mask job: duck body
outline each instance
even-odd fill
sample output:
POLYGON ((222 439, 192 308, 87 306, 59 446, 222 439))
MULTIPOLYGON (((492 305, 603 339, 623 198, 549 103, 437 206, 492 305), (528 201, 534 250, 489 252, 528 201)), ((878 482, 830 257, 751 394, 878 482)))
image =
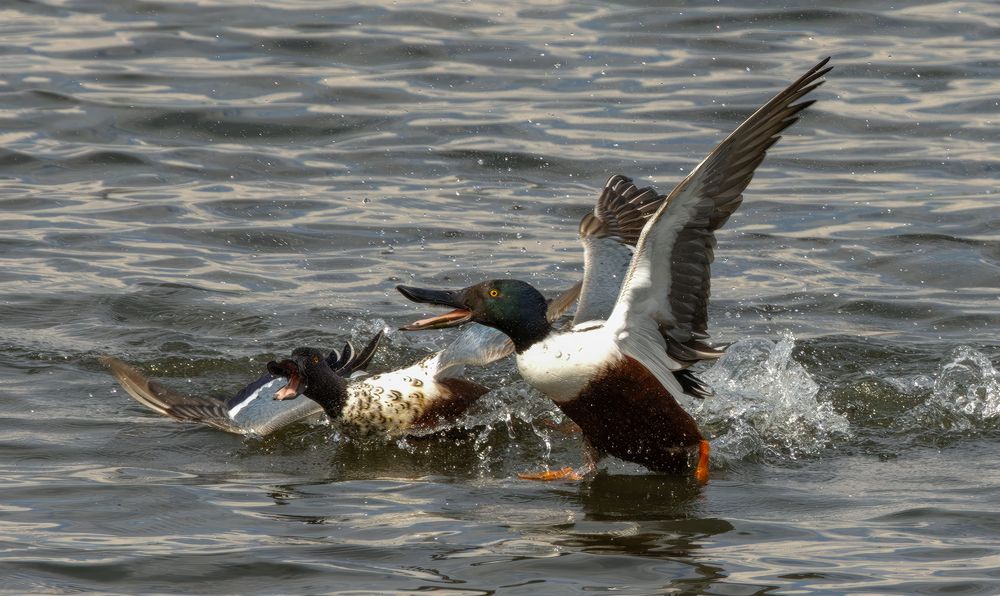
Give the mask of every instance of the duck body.
MULTIPOLYGON (((465 304, 475 311, 490 311, 489 299, 514 298, 521 307, 534 304, 535 311, 519 308, 515 318, 506 320, 502 309, 482 317, 511 337, 517 349, 516 362, 522 378, 553 401, 567 417, 579 426, 587 444, 589 458, 594 460, 610 455, 640 464, 659 472, 680 472, 699 465, 691 456, 698 454, 704 440, 695 420, 679 404, 676 398, 685 391, 685 386, 697 381, 686 369, 667 373, 671 382, 663 383, 642 362, 623 351, 616 330, 602 321, 586 321, 566 331, 556 331, 542 316, 533 316, 542 297, 532 286, 517 280, 493 280, 459 292, 450 292, 451 305, 465 304)), ((407 296, 443 302, 446 293, 404 287, 407 296)), ((697 391, 686 391, 690 396, 697 397, 697 391)))
POLYGON ((516 356, 518 368, 526 381, 545 394, 580 428, 590 447, 599 454, 607 454, 643 465, 654 471, 678 472, 688 468, 703 439, 696 422, 678 403, 674 396, 637 360, 623 354, 617 348, 607 328, 603 324, 585 323, 568 332, 551 334, 516 356))
POLYGON ((516 356, 518 368, 526 381, 545 394, 580 428, 590 447, 599 454, 607 454, 643 465, 653 471, 676 472, 687 469, 703 438, 694 419, 680 406, 675 398, 641 363, 618 350, 607 328, 599 323, 585 323, 566 333, 553 333, 516 356))
MULTIPOLYGON (((707 482, 709 448, 693 418, 677 403, 680 396, 705 397, 712 392, 688 370, 695 362, 719 358, 723 352, 706 343, 711 264, 716 243, 714 234, 742 203, 743 193, 769 149, 813 101, 798 101, 824 82, 820 79, 830 70, 827 57, 753 113, 725 139, 660 202, 651 216, 633 220, 642 226, 618 293, 604 292, 591 313, 574 321, 578 324, 568 332, 556 332, 542 315, 539 292, 526 282, 511 279, 486 281, 457 291, 396 286, 411 301, 455 308, 451 313, 413 323, 406 330, 460 325, 472 321, 491 326, 510 337, 516 349, 519 371, 530 384, 553 400, 581 429, 588 452, 587 472, 591 471, 600 457, 607 453, 658 471, 680 471, 692 467, 699 482, 707 482)), ((584 279, 599 269, 618 270, 621 259, 588 259, 584 279)), ((567 468, 556 474, 530 475, 534 480, 580 475, 567 468)), ((605 195, 628 179, 616 174, 605 183, 605 195)), ((586 305, 589 297, 585 289, 580 302, 586 305)))
MULTIPOLYGON (((394 436, 417 431, 428 431, 440 428, 459 417, 489 389, 464 378, 434 378, 437 370, 433 355, 405 368, 353 380, 345 387, 346 397, 342 406, 331 411, 324 407, 329 418, 357 434, 394 436)), ((326 397, 307 391, 304 396, 321 404, 328 403, 326 397)))
MULTIPOLYGON (((326 418, 349 434, 390 438, 412 432, 422 433, 439 429, 459 416, 488 391, 486 387, 460 377, 461 366, 442 351, 427 357, 408 367, 367 377, 361 370, 369 363, 382 336, 380 332, 360 354, 348 344, 342 355, 336 352, 327 358, 318 350, 303 347, 293 351, 291 359, 269 363, 267 372, 229 398, 183 395, 154 380, 149 379, 136 369, 117 359, 105 356, 102 360, 126 391, 139 402, 160 413, 178 420, 196 422, 235 434, 265 436, 296 423, 326 418), (294 400, 300 393, 309 399, 294 400)), ((484 335, 473 332, 466 336, 484 335)))

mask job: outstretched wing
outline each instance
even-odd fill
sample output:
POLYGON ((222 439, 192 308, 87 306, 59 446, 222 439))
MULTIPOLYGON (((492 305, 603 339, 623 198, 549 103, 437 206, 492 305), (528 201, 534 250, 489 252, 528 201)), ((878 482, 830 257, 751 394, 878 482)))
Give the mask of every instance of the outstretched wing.
POLYGON ((109 356, 102 356, 99 361, 109 369, 125 390, 136 400, 157 412, 179 420, 196 421, 231 433, 242 434, 246 431, 230 419, 226 402, 220 399, 207 398, 183 395, 166 387, 157 381, 149 380, 136 369, 117 359, 109 356))
POLYGON ((630 178, 616 173, 607 180, 593 212, 584 216, 580 223, 579 230, 580 241, 584 248, 584 280, 579 303, 573 320, 574 324, 592 320, 605 320, 612 311, 633 254, 633 249, 647 220, 659 207, 665 198, 650 187, 638 189, 630 178))
MULTIPOLYGON (((428 362, 428 366, 436 367, 435 379, 453 378, 461 375, 465 365, 480 366, 488 364, 513 353, 514 347, 512 340, 501 331, 476 323, 470 323, 463 326, 460 335, 443 350, 435 354, 428 362)), ((558 296, 549 301, 547 316, 550 321, 555 321, 570 307, 580 294, 582 284, 578 282, 558 296)))
MULTIPOLYGON (((197 422, 236 434, 253 434, 263 436, 322 412, 322 406, 311 400, 274 400, 275 394, 288 382, 267 372, 241 389, 235 396, 227 399, 183 395, 145 376, 136 369, 113 357, 103 356, 101 360, 128 393, 139 402, 159 413, 180 420, 197 422)), ((337 374, 346 378, 357 372, 365 369, 370 362, 384 334, 380 330, 359 353, 352 344, 347 343, 342 352, 332 351, 327 361, 337 374)))
POLYGON ((310 399, 278 400, 274 398, 279 390, 287 384, 286 379, 266 373, 245 387, 235 396, 228 401, 228 415, 244 433, 250 433, 260 436, 266 436, 280 429, 322 413, 322 406, 310 399))
POLYGON ((622 352, 643 361, 670 391, 679 389, 679 383, 669 371, 680 370, 700 359, 716 357, 719 353, 700 341, 707 338, 707 309, 710 287, 710 270, 715 242, 714 231, 722 226, 740 204, 743 192, 769 148, 780 139, 779 134, 797 120, 797 115, 814 101, 794 103, 824 82, 818 80, 829 71, 826 58, 755 112, 709 154, 668 196, 666 201, 649 220, 642 232, 622 290, 608 323, 622 352))

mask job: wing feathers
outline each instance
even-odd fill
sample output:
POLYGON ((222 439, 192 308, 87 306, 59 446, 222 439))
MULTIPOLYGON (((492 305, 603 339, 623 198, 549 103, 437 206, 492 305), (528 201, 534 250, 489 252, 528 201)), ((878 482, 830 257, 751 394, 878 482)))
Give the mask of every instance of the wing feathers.
POLYGON ((230 432, 241 434, 245 432, 229 418, 225 400, 187 396, 176 392, 155 381, 149 380, 136 369, 115 358, 108 356, 102 356, 99 361, 109 369, 125 390, 136 400, 157 412, 179 420, 196 421, 230 432))
POLYGON ((581 239, 588 236, 613 237, 626 244, 635 245, 648 217, 658 209, 665 198, 650 187, 638 189, 630 178, 617 173, 608 179, 599 197, 593 213, 589 213, 581 220, 579 231, 581 239))
POLYGON ((580 296, 583 282, 578 282, 558 296, 550 300, 548 305, 547 316, 548 322, 553 322, 560 318, 578 298, 580 296))
MULTIPOLYGON (((714 231, 724 224, 742 202, 742 194, 770 148, 780 139, 780 133, 799 119, 799 114, 815 102, 811 100, 795 103, 823 83, 820 78, 830 71, 827 57, 753 113, 711 152, 670 194, 643 228, 621 292, 608 323, 615 330, 621 352, 642 360, 663 383, 669 373, 686 367, 700 359, 716 358, 722 353, 702 342, 707 338, 707 308, 710 291, 710 265, 714 258, 714 231), (648 360, 654 328, 667 358, 648 360)), ((693 388, 693 383, 685 378, 684 383, 693 388)), ((670 374, 673 384, 680 382, 670 374)))
POLYGON ((639 189, 629 177, 619 174, 610 177, 603 188, 593 212, 584 216, 579 225, 580 240, 583 245, 585 261, 583 286, 573 324, 594 320, 604 320, 609 316, 617 299, 633 253, 630 247, 635 245, 647 220, 662 204, 665 198, 650 187, 639 189))

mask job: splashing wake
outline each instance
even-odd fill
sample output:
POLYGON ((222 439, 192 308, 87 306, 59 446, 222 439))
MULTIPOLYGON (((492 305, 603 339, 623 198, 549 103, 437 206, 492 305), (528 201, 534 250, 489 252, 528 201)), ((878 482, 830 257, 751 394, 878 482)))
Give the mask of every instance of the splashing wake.
POLYGON ((736 461, 750 458, 797 457, 816 454, 836 440, 847 437, 850 433, 847 419, 833 409, 832 405, 817 398, 820 388, 805 369, 793 359, 794 338, 787 334, 776 343, 766 339, 741 340, 728 348, 725 355, 709 370, 700 376, 716 390, 716 395, 692 405, 691 412, 713 438, 713 455, 725 461, 736 461))
POLYGON ((962 433, 979 430, 987 430, 996 427, 996 421, 1000 416, 1000 373, 985 354, 967 346, 961 346, 952 350, 944 360, 933 382, 931 394, 923 404, 914 410, 915 423, 923 430, 939 430, 962 433))

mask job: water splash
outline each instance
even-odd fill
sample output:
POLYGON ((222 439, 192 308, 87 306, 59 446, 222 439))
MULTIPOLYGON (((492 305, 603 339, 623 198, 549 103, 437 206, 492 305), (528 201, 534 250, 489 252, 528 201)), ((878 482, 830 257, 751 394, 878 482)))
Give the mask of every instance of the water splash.
POLYGON ((383 318, 375 318, 369 319, 363 318, 359 318, 351 322, 350 329, 350 341, 359 349, 366 345, 378 332, 384 332, 388 337, 394 330, 383 318))
POLYGON ((726 462, 750 458, 795 457, 817 453, 839 438, 847 437, 850 431, 847 419, 835 411, 830 403, 818 400, 819 386, 802 366, 793 359, 794 337, 785 334, 776 344, 766 339, 741 340, 728 348, 725 355, 709 370, 700 376, 715 389, 716 395, 692 405, 692 413, 709 433, 713 435, 713 453, 726 462))
POLYGON ((468 411, 458 423, 461 427, 472 430, 476 435, 476 452, 481 460, 486 461, 493 455, 492 448, 495 439, 501 434, 507 443, 517 442, 529 435, 525 431, 531 432, 537 440, 537 444, 544 452, 545 459, 551 454, 551 430, 544 421, 561 420, 563 415, 551 401, 537 394, 523 381, 517 381, 508 386, 499 388, 487 394, 468 411))
POLYGON ((934 380, 931 393, 924 404, 914 410, 914 422, 923 430, 941 430, 964 433, 973 430, 996 428, 996 421, 1000 416, 1000 373, 985 354, 968 346, 961 346, 952 350, 944 360, 934 380))
MULTIPOLYGON (((445 443, 467 445, 472 448, 480 474, 489 475, 494 467, 510 460, 515 454, 536 453, 543 459, 548 458, 552 450, 553 421, 560 422, 563 418, 561 413, 551 401, 534 391, 523 381, 517 381, 509 385, 496 388, 482 397, 457 419, 431 428, 412 429, 404 436, 395 438, 390 442, 398 448, 412 451, 411 438, 435 438, 445 443)), ((377 436, 365 436, 366 443, 376 448, 386 443, 385 438, 377 436)))

